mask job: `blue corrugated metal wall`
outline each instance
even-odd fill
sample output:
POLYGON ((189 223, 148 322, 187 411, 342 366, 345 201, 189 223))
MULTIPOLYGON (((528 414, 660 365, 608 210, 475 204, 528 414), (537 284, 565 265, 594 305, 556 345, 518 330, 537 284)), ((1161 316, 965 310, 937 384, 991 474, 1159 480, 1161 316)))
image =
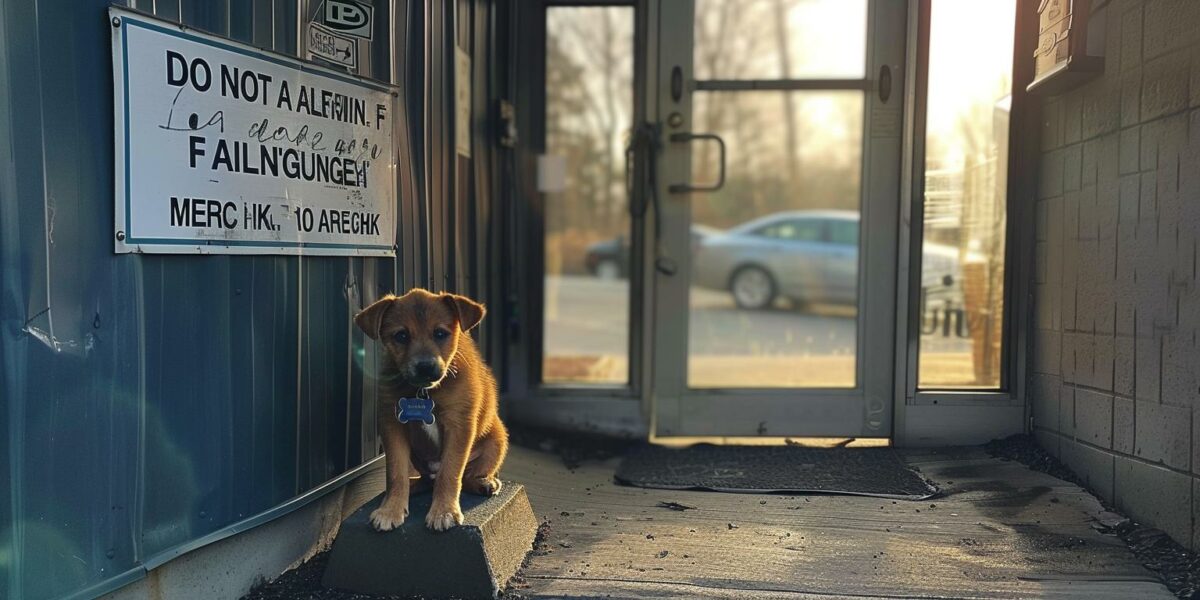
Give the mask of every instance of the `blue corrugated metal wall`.
MULTIPOLYGON (((416 223, 403 221, 398 260, 319 257, 113 255, 112 75, 107 0, 6 0, 0 4, 0 328, 0 428, 8 437, 0 446, 0 481, 10 482, 0 494, 0 597, 45 598, 99 590, 205 535, 272 508, 376 456, 372 356, 349 319, 367 300, 424 278, 418 260, 405 254, 420 237, 416 223)), ((317 3, 306 0, 159 0, 136 2, 136 8, 261 47, 295 55, 300 21, 317 3)), ((425 41, 400 39, 422 7, 376 0, 376 30, 367 74, 402 85, 422 78, 407 64, 410 46, 419 54, 425 41)), ((398 131, 402 152, 397 184, 404 203, 420 202, 420 177, 408 141, 421 132, 398 131)), ((402 206, 400 215, 420 213, 412 206, 402 206)), ((400 107, 412 115, 413 99, 400 107)))

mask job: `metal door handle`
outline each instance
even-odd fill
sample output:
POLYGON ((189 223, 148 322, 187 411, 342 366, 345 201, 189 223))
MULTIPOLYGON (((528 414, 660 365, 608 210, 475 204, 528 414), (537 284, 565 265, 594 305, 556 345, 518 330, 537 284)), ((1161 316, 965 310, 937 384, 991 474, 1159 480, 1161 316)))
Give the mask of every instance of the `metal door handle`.
POLYGON ((708 133, 697 134, 685 132, 674 133, 669 136, 669 141, 675 143, 688 143, 695 140, 710 140, 716 142, 719 148, 719 175, 715 184, 708 186, 694 186, 688 183, 674 184, 669 185, 668 191, 673 194, 695 192, 715 192, 723 187, 726 175, 726 146, 724 140, 716 134, 708 133))

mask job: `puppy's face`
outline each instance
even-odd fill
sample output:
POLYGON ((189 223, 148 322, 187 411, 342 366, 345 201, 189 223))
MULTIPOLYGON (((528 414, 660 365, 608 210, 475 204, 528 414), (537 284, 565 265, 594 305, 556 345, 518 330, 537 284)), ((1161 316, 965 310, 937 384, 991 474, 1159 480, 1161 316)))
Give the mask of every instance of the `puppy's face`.
POLYGON ((422 289, 413 289, 401 297, 387 296, 368 307, 355 316, 355 322, 368 336, 381 342, 403 379, 416 388, 428 388, 438 386, 446 376, 459 344, 460 337, 480 322, 485 314, 484 306, 465 297, 451 294, 434 294, 422 289))

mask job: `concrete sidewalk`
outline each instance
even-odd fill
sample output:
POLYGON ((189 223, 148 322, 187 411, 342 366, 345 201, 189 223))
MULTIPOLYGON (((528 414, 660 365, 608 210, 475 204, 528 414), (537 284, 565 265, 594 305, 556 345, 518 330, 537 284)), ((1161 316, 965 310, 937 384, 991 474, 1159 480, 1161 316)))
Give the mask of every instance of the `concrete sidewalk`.
POLYGON ((780 496, 656 490, 622 487, 611 483, 616 460, 568 470, 556 456, 514 446, 503 476, 525 484, 536 514, 552 522, 544 554, 534 556, 524 573, 525 585, 512 591, 526 597, 597 597, 914 598, 1001 598, 1174 599, 1155 575, 1140 566, 1120 539, 1098 533, 1092 526, 1103 510, 1096 498, 1075 485, 986 455, 980 448, 904 452, 907 461, 940 486, 945 495, 928 502, 908 502, 844 496, 780 496), (680 511, 658 507, 658 502, 675 502, 696 508, 680 511))

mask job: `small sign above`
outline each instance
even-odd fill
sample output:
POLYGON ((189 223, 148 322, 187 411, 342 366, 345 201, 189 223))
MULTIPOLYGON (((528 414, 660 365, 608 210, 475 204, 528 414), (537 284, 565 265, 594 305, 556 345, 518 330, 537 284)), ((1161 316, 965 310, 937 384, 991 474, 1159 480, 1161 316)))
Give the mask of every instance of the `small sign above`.
POLYGON ((321 14, 323 25, 338 33, 368 40, 372 39, 372 29, 373 7, 353 0, 323 0, 324 8, 321 14))
POLYGON ((311 58, 319 58, 354 70, 358 69, 358 43, 355 39, 337 34, 316 23, 309 23, 308 40, 307 48, 311 58))

